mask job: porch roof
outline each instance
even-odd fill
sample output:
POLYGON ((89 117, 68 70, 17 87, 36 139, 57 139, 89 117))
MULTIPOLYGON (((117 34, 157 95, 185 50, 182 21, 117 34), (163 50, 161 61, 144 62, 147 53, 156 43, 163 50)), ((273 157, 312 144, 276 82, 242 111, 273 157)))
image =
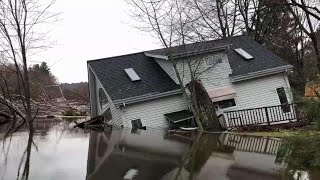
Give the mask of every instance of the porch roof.
POLYGON ((236 93, 235 89, 231 86, 228 86, 224 87, 208 91, 208 94, 212 101, 212 102, 216 102, 225 100, 234 98, 236 93))
POLYGON ((183 110, 181 111, 174 112, 172 113, 164 114, 164 115, 166 118, 167 119, 174 123, 177 123, 183 121, 188 120, 194 117, 193 113, 191 111, 187 110, 183 110))

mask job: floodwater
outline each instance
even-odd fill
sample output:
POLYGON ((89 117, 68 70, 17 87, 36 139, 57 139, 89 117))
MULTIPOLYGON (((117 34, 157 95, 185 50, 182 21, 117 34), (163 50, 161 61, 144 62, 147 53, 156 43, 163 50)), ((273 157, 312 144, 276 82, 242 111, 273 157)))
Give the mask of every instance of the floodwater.
MULTIPOLYGON (((209 180, 213 179, 246 180, 297 179, 320 179, 320 142, 318 137, 297 138, 293 140, 252 136, 242 136, 229 134, 187 133, 169 132, 157 129, 138 130, 118 129, 100 132, 73 128, 73 122, 64 121, 60 122, 55 121, 35 122, 36 133, 28 133, 27 128, 23 128, 11 136, 0 140, 0 180, 20 179, 41 180, 133 180, 157 180, 186 179, 209 180)), ((1 130, 0 137, 5 131, 1 130)))

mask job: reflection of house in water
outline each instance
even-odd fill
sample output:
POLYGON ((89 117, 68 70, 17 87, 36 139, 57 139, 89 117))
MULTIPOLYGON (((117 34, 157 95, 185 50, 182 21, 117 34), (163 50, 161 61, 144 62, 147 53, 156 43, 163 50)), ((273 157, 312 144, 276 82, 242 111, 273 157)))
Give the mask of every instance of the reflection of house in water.
POLYGON ((285 165, 276 161, 277 150, 281 144, 281 140, 261 137, 242 136, 238 136, 227 134, 206 134, 202 135, 199 141, 199 147, 195 152, 195 162, 190 158, 185 161, 183 169, 181 165, 186 158, 192 144, 187 141, 182 141, 183 138, 179 137, 167 136, 165 131, 152 130, 133 132, 125 129, 116 131, 99 133, 95 132, 91 132, 90 139, 87 175, 87 180, 98 179, 111 179, 115 180, 120 179, 158 179, 165 180, 174 179, 179 171, 181 179, 187 179, 192 171, 197 179, 278 179, 278 169, 280 169, 285 165))
POLYGON ((228 177, 231 179, 240 179, 236 177, 244 176, 248 179, 275 179, 279 178, 277 172, 285 166, 282 162, 278 162, 277 157, 277 153, 279 148, 281 144, 281 139, 265 137, 249 136, 244 136, 228 134, 223 134, 223 144, 234 147, 235 149, 233 152, 234 162, 228 169, 228 177))
POLYGON ((154 179, 158 179, 172 170, 180 164, 188 149, 188 145, 183 143, 167 139, 164 138, 165 132, 156 130, 140 131, 135 133, 131 133, 131 130, 122 129, 117 131, 100 133, 92 132, 90 136, 88 162, 87 179, 114 179, 112 180, 122 179, 126 176, 130 176, 131 172, 136 179, 149 180, 154 179))

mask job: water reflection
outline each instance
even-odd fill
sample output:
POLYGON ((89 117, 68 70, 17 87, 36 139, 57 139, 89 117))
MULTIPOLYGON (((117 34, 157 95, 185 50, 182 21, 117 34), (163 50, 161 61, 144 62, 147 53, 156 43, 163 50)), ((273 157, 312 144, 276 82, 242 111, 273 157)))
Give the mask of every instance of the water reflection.
POLYGON ((172 179, 269 179, 278 179, 280 175, 277 170, 285 168, 285 163, 277 162, 277 152, 281 143, 280 139, 243 136, 239 136, 228 134, 174 133, 168 134, 163 131, 151 130, 142 131, 138 134, 126 129, 109 132, 99 133, 91 132, 90 137, 87 177, 88 180, 109 178, 112 179, 159 179, 163 180, 172 179))
POLYGON ((253 180, 260 179, 264 180, 279 179, 319 179, 320 158, 320 137, 303 137, 291 139, 284 139, 226 134, 215 134, 191 132, 179 133, 153 129, 142 130, 118 129, 100 132, 86 131, 73 127, 73 122, 48 121, 35 124, 35 132, 30 134, 27 128, 21 129, 16 133, 4 139, 0 139, 1 146, 0 157, 0 180, 23 179, 77 179, 98 180, 102 179, 121 180, 172 180, 177 179, 181 180, 190 179, 204 180, 215 179, 224 179, 231 180, 240 179, 253 180))
POLYGON ((0 180, 23 179, 50 179, 85 179, 87 163, 86 164, 87 158, 89 142, 89 133, 80 129, 74 129, 71 123, 58 121, 50 121, 35 122, 34 126, 35 132, 31 134, 28 130, 28 127, 24 127, 12 135, 4 139, 0 139, 1 150, 0 151, 0 180))

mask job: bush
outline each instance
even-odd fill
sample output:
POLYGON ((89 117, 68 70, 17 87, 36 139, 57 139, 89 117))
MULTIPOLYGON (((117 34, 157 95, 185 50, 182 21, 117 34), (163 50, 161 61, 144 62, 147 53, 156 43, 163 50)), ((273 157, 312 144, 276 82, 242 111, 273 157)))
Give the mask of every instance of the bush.
POLYGON ((74 109, 70 107, 71 108, 69 108, 62 112, 62 115, 65 116, 76 116, 76 114, 75 109, 74 109))
POLYGON ((312 121, 316 123, 316 126, 319 130, 320 128, 320 101, 319 99, 311 98, 310 99, 304 98, 301 102, 304 115, 307 120, 312 121))
POLYGON ((87 112, 85 111, 78 111, 75 109, 71 107, 70 107, 61 113, 63 114, 61 115, 66 116, 87 116, 87 112))

